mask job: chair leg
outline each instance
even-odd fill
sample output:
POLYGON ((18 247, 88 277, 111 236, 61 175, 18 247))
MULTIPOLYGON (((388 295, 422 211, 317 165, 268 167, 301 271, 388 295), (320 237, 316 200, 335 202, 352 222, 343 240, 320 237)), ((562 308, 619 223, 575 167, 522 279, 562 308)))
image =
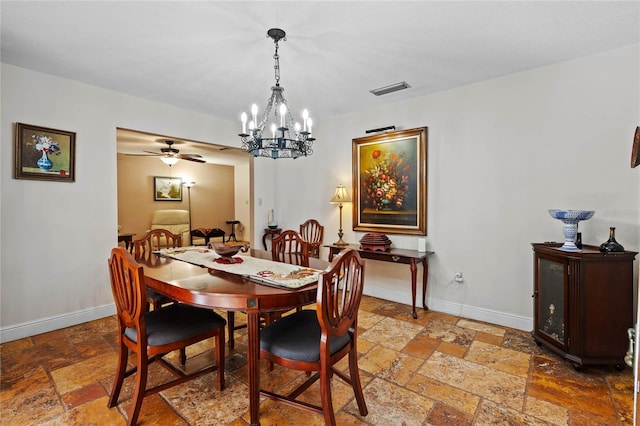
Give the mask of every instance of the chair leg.
POLYGON ((182 366, 184 366, 186 362, 186 348, 181 348, 180 350, 180 354, 179 359, 182 366))
POLYGON ((229 339, 228 343, 230 352, 234 348, 235 344, 234 336, 235 330, 235 312, 233 311, 227 311, 227 320, 229 339))
POLYGON ((111 393, 110 398, 108 402, 108 408, 114 407, 117 403, 119 395, 125 376, 126 369, 127 365, 128 354, 129 352, 127 347, 120 341, 120 346, 118 360, 117 371, 114 380, 111 393))
POLYGON ((225 355, 224 328, 219 333, 216 340, 216 360, 218 368, 217 373, 218 390, 221 391, 225 388, 225 355))
POLYGON ((320 372, 320 389, 322 406, 325 423, 325 425, 336 426, 335 415, 333 409, 331 391, 331 367, 324 363, 321 368, 320 372))
POLYGON ((145 396, 148 367, 148 358, 146 353, 138 352, 137 362, 136 383, 132 401, 132 406, 128 418, 127 426, 132 426, 136 424, 144 396, 145 396))
POLYGON ((359 411, 362 416, 366 416, 368 412, 362 390, 357 361, 358 357, 357 350, 354 344, 351 348, 349 354, 349 365, 351 382, 359 410, 359 411))

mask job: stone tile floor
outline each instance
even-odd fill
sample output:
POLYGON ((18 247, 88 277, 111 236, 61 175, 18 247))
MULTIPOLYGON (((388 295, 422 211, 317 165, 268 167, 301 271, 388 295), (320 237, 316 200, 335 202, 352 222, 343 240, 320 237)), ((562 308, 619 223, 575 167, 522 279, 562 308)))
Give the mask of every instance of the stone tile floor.
MULTIPOLYGON (((631 369, 619 371, 612 367, 585 368, 579 373, 567 362, 535 344, 528 333, 440 313, 420 311, 418 320, 412 320, 409 306, 365 296, 361 305, 359 346, 361 375, 369 415, 363 418, 359 414, 350 388, 335 376, 332 386, 337 420, 340 425, 589 425, 631 425, 633 420, 633 379, 631 369)), ((124 425, 133 389, 133 378, 126 379, 117 409, 107 409, 107 402, 116 366, 117 333, 115 316, 0 345, 1 366, 0 425, 124 425)), ((226 355, 226 390, 218 392, 211 374, 146 398, 143 403, 138 425, 248 425, 245 329, 236 331, 236 348, 226 355)), ((263 399, 260 409, 261 425, 323 425, 323 417, 263 399)), ((304 379, 304 374, 276 367, 271 373, 265 365, 261 368, 261 384, 265 389, 283 390, 304 379)), ((211 341, 189 347, 187 368, 198 368, 214 361, 211 341)), ((170 377, 164 368, 153 366, 150 372, 150 381, 157 384, 170 377)), ((307 401, 319 403, 317 383, 303 395, 307 401)), ((245 315, 237 314, 240 323, 245 315)))

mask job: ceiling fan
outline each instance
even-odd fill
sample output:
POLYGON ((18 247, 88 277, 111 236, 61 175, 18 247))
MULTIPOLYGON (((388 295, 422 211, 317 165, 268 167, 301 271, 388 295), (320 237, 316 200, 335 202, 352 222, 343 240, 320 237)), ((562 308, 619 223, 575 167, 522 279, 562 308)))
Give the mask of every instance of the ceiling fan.
POLYGON ((196 162, 201 163, 205 163, 206 161, 202 159, 202 156, 198 154, 180 154, 178 149, 172 147, 175 141, 171 140, 165 140, 164 143, 168 146, 159 150, 162 152, 143 151, 148 154, 130 154, 128 155, 149 156, 156 156, 160 158, 164 163, 170 166, 176 163, 180 160, 184 160, 196 162))

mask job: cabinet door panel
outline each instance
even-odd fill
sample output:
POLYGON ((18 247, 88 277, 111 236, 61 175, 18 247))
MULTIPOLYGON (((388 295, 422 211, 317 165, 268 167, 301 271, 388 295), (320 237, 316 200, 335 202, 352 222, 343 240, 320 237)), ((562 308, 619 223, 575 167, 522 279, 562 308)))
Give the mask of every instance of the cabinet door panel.
POLYGON ((566 324, 568 315, 568 311, 566 289, 567 267, 566 262, 557 261, 540 257, 537 265, 539 277, 537 281, 538 288, 537 291, 538 300, 537 307, 538 333, 544 336, 548 339, 564 348, 567 346, 566 324))
POLYGON ((592 358, 606 358, 614 354, 619 357, 624 357, 628 348, 627 329, 633 326, 633 304, 632 300, 633 290, 633 277, 632 264, 612 261, 607 257, 600 261, 584 262, 582 266, 582 287, 581 304, 584 312, 581 321, 585 338, 583 344, 585 354, 592 358))

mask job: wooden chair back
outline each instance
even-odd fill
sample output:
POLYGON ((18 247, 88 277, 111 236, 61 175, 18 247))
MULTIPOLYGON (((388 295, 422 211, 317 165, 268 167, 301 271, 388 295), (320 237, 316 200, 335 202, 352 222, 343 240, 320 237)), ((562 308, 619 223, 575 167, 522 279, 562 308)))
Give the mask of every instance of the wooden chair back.
POLYGON ((124 247, 112 248, 110 260, 108 262, 110 273, 111 286, 117 313, 119 328, 122 334, 126 328, 136 327, 138 334, 138 339, 144 339, 144 344, 146 347, 146 336, 144 320, 144 315, 147 311, 146 290, 144 279, 143 267, 138 264, 128 251, 124 247))
POLYGON ((362 298, 364 283, 364 261, 360 256, 357 250, 347 249, 340 254, 327 269, 322 272, 319 277, 317 299, 317 310, 318 320, 324 336, 336 335, 341 336, 348 332, 352 335, 351 341, 355 341, 355 336, 357 332, 357 321, 359 306, 362 298))
POLYGON ((166 229, 154 229, 147 232, 147 234, 142 238, 134 241, 134 246, 133 251, 135 259, 148 261, 149 260, 154 250, 157 250, 161 248, 174 248, 182 246, 182 236, 173 233, 166 229))
POLYGON ((309 259, 308 244, 306 240, 302 239, 300 235, 295 230, 286 230, 272 239, 272 260, 279 262, 287 263, 307 267, 309 266, 309 259))
POLYGON ((313 219, 309 219, 300 225, 300 236, 308 242, 309 256, 319 258, 319 253, 323 240, 324 228, 317 220, 313 219))

